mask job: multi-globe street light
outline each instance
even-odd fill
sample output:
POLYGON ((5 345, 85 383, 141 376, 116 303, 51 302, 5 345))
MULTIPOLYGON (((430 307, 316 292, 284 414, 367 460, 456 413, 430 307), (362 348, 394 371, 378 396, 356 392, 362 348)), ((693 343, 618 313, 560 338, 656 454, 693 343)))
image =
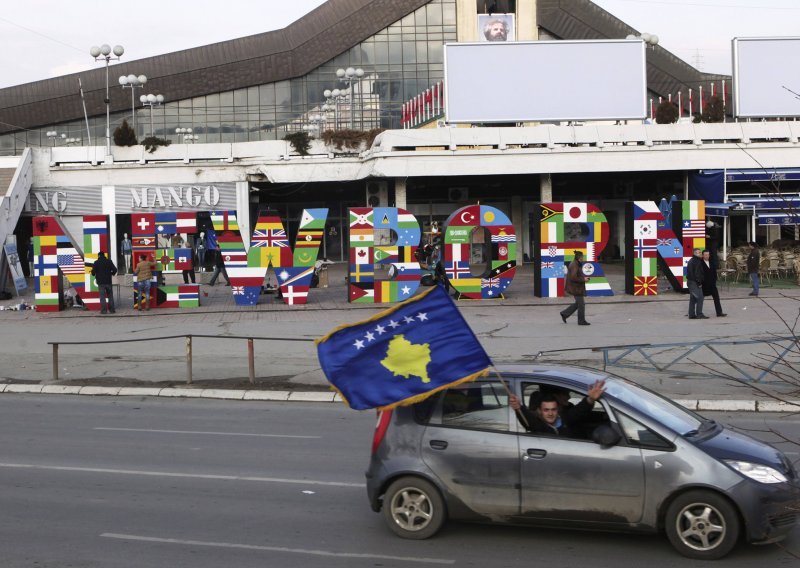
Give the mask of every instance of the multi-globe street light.
POLYGON ((147 81, 147 77, 143 75, 130 74, 126 76, 124 75, 119 77, 119 83, 123 89, 128 88, 131 90, 132 123, 132 128, 135 134, 136 132, 136 123, 135 100, 135 88, 143 88, 147 81))
POLYGON ((140 101, 143 106, 150 106, 150 124, 151 128, 150 135, 154 137, 153 108, 156 106, 160 106, 165 101, 164 96, 160 94, 156 95, 152 94, 145 95, 140 95, 140 101))
MULTIPOLYGON (((354 116, 353 83, 360 81, 364 74, 364 70, 360 68, 347 67, 346 69, 342 68, 337 69, 336 74, 339 80, 348 84, 348 88, 347 90, 350 94, 350 129, 354 129, 354 116)), ((361 97, 362 90, 359 86, 359 94, 360 104, 362 111, 362 115, 361 126, 363 131, 363 101, 361 97)))
POLYGON ((192 134, 193 131, 191 127, 183 128, 179 127, 174 130, 176 134, 179 138, 182 136, 185 143, 193 143, 198 140, 200 136, 192 134))
POLYGON ((339 129, 339 103, 347 99, 348 94, 347 90, 337 88, 332 90, 327 89, 322 93, 326 99, 326 105, 323 105, 322 110, 327 112, 327 110, 333 110, 334 114, 334 129, 339 129))
POLYGON ((111 60, 120 60, 124 52, 124 48, 120 45, 116 45, 113 49, 106 43, 101 46, 92 46, 89 51, 91 56, 97 61, 105 61, 106 73, 106 95, 105 99, 106 111, 106 154, 110 155, 111 142, 110 129, 110 104, 109 81, 109 64, 111 60), (112 51, 115 57, 111 56, 112 51))
POLYGON ((61 134, 56 131, 47 131, 46 134, 47 137, 52 140, 52 145, 55 146, 56 142, 59 138, 63 139, 67 139, 67 135, 65 133, 61 133, 61 134))

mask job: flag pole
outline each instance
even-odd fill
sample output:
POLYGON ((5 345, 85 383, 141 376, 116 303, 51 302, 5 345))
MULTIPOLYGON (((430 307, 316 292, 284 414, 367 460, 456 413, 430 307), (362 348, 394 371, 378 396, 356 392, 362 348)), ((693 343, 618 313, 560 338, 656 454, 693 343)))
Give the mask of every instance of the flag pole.
MULTIPOLYGON (((492 369, 497 377, 505 389, 509 397, 515 396, 513 392, 510 389, 508 385, 501 375, 497 368, 493 366, 492 369)), ((526 430, 530 430, 530 426, 528 422, 523 413, 519 411, 515 411, 520 421, 526 429, 526 430)), ((519 402, 522 404, 522 401, 519 402)))

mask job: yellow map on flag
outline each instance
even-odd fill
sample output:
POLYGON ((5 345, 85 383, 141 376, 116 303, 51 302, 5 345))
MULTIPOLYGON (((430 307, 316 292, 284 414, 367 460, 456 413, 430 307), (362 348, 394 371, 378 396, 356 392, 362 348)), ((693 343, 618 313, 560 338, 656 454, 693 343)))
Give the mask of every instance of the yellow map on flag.
POLYGON ((430 379, 427 372, 427 365, 431 362, 430 348, 428 343, 422 344, 413 344, 407 340, 403 335, 398 335, 390 341, 386 358, 381 361, 382 365, 397 376, 401 376, 407 378, 414 376, 420 377, 423 383, 429 383, 430 379))

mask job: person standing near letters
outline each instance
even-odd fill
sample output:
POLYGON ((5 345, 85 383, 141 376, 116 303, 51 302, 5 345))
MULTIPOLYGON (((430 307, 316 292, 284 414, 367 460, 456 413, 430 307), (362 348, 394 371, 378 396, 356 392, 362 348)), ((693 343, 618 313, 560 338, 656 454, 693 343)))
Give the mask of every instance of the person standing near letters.
POLYGON ((138 302, 136 304, 137 311, 141 310, 142 303, 144 298, 144 308, 146 311, 150 309, 150 297, 151 281, 153 274, 157 267, 155 262, 149 260, 145 254, 142 254, 134 272, 137 277, 138 302))
POLYGON ((94 277, 99 290, 99 297, 101 309, 101 314, 105 314, 108 312, 115 314, 115 308, 112 283, 112 277, 117 274, 117 269, 113 262, 105 256, 105 252, 99 252, 97 260, 94 262, 91 273, 94 277))
POLYGON ((591 325, 585 318, 585 303, 586 287, 585 283, 587 279, 583 272, 582 266, 583 252, 576 250, 574 253, 574 259, 570 264, 567 272, 565 286, 565 291, 574 297, 574 303, 560 313, 563 322, 567 324, 567 320, 577 309, 578 315, 578 325, 591 325))
POLYGON ((723 312, 720 299, 719 292, 717 288, 717 270, 716 259, 712 258, 709 250, 703 250, 702 254, 704 278, 702 287, 704 296, 711 295, 713 300, 717 317, 725 317, 728 315, 723 312))
POLYGON ((704 263, 701 257, 701 249, 695 248, 693 251, 693 255, 686 267, 686 279, 690 297, 689 302, 688 315, 689 319, 709 319, 703 313, 703 306, 704 298, 703 294, 704 270, 704 263))

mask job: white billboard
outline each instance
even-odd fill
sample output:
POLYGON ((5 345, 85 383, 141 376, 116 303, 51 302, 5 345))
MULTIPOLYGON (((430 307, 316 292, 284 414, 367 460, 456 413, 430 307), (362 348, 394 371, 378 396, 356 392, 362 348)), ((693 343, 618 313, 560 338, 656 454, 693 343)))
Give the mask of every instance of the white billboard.
POLYGON ((445 45, 445 76, 446 118, 448 122, 491 123, 541 121, 645 119, 647 114, 645 44, 641 39, 622 40, 450 43, 445 45))
POLYGON ((733 38, 733 47, 734 116, 745 118, 794 117, 800 116, 800 73, 797 68, 800 61, 800 38, 776 37, 772 38, 733 38))

